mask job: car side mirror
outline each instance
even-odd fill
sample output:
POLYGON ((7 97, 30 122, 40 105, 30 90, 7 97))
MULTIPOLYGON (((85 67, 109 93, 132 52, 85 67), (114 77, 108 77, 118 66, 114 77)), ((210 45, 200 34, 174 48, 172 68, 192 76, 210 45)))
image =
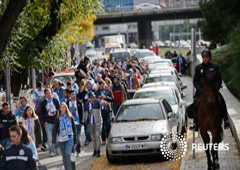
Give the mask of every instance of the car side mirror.
POLYGON ((186 97, 186 94, 183 92, 181 92, 181 97, 184 98, 186 97))
MULTIPOLYGON (((186 106, 187 105, 185 101, 181 100, 180 100, 179 104, 181 105, 179 106, 186 106)), ((185 93, 184 92, 184 94, 185 94, 185 93)))

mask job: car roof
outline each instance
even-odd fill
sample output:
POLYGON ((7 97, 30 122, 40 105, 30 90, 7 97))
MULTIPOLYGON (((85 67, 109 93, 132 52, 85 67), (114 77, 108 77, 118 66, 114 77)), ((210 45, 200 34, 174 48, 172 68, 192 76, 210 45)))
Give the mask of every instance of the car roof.
POLYGON ((125 49, 119 48, 121 49, 115 49, 110 52, 111 53, 119 53, 126 52, 130 53, 130 50, 129 49, 125 49))
POLYGON ((151 72, 147 78, 150 77, 155 77, 168 76, 174 76, 172 74, 167 72, 168 73, 165 72, 161 73, 152 73, 151 75, 151 72))
POLYGON ((142 99, 131 99, 126 101, 121 105, 130 105, 145 104, 158 103, 164 99, 162 98, 156 98, 158 99, 154 98, 146 98, 142 99))
POLYGON ((154 87, 165 86, 172 86, 176 87, 178 86, 174 83, 176 82, 171 82, 167 81, 169 82, 155 82, 144 84, 142 88, 147 89, 145 88, 150 88, 156 86, 154 87))
POLYGON ((64 76, 74 76, 75 73, 73 72, 69 73, 58 73, 53 76, 53 77, 64 76))
POLYGON ((143 88, 136 91, 136 93, 143 92, 159 91, 162 90, 172 90, 172 87, 167 85, 163 85, 159 86, 151 87, 147 88, 143 88))

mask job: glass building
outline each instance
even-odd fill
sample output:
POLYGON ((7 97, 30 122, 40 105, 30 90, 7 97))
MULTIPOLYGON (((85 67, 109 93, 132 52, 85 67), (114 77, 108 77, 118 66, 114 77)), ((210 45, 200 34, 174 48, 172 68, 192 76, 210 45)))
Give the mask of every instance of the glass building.
POLYGON ((132 9, 133 9, 134 5, 134 0, 103 0, 104 8, 106 12, 111 12, 122 11, 126 11, 132 9))

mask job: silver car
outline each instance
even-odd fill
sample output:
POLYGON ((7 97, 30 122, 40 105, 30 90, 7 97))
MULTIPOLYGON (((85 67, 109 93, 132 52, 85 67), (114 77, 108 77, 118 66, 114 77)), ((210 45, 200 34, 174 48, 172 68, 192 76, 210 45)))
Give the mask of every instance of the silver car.
POLYGON ((157 5, 148 3, 143 3, 138 5, 134 8, 139 12, 144 11, 156 11, 161 9, 161 7, 157 5))
POLYGON ((145 88, 137 90, 134 95, 133 99, 148 98, 165 98, 171 106, 172 109, 174 113, 176 113, 178 116, 178 133, 182 133, 186 132, 186 116, 185 112, 186 108, 187 105, 185 101, 181 99, 179 95, 178 90, 176 87, 168 85, 160 85, 157 87, 145 88))
POLYGON ((158 99, 139 99, 129 100, 123 103, 118 112, 115 120, 112 125, 108 139, 106 149, 107 158, 110 163, 116 163, 119 158, 123 158, 129 156, 151 155, 155 154, 157 155, 161 155, 160 144, 162 137, 168 133, 172 132, 177 133, 177 114, 173 113, 171 107, 165 99, 160 98, 158 99))

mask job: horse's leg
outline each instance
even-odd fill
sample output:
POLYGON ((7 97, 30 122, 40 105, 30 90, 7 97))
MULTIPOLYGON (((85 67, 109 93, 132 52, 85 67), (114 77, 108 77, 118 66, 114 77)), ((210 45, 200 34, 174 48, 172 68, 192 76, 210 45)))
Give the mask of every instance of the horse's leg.
POLYGON ((206 130, 204 130, 200 128, 200 133, 203 139, 205 148, 207 150, 205 150, 207 157, 208 170, 212 170, 212 166, 213 166, 211 158, 209 145, 210 141, 210 138, 206 130))
POLYGON ((222 137, 223 133, 222 135, 223 132, 221 127, 220 125, 219 129, 215 129, 212 133, 212 141, 213 145, 211 149, 211 153, 213 158, 213 168, 214 170, 216 169, 220 169, 219 163, 218 152, 218 146, 221 141, 222 141, 222 137))

